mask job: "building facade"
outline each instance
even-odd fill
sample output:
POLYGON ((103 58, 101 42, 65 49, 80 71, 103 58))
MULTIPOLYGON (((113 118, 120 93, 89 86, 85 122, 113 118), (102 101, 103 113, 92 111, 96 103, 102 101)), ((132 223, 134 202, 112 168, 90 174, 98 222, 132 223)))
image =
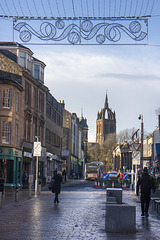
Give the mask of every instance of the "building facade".
POLYGON ((129 144, 126 142, 122 143, 124 144, 119 145, 114 149, 113 154, 113 169, 116 171, 121 170, 125 171, 129 171, 129 173, 132 169, 132 153, 129 148, 129 144))
POLYGON ((22 82, 23 69, 15 62, 2 53, 0 51, 0 112, 0 176, 5 179, 6 186, 13 186, 19 184, 21 184, 22 180, 22 146, 23 132, 21 128, 23 124, 23 102, 21 101, 23 94, 24 90, 22 82))
POLYGON ((62 167, 62 163, 61 154, 62 148, 63 128, 63 110, 64 106, 63 103, 57 101, 48 90, 46 97, 46 141, 47 161, 47 167, 46 165, 47 171, 47 176, 49 176, 53 177, 53 174, 56 169, 60 171, 62 167))
MULTIPOLYGON (((17 178, 21 179, 22 173, 24 171, 35 176, 36 159, 32 156, 33 142, 36 141, 35 137, 38 137, 39 141, 41 141, 42 149, 42 154, 39 158, 38 175, 40 180, 44 181, 44 163, 46 158, 45 139, 46 110, 46 93, 48 90, 44 83, 44 72, 45 64, 37 59, 33 57, 33 52, 29 49, 15 42, 0 42, 0 52, 3 57, 1 60, 1 73, 7 76, 11 75, 11 80, 3 77, 2 85, 1 100, 3 97, 2 103, 7 97, 9 102, 8 105, 8 112, 3 112, 2 118, 7 117, 8 115, 12 116, 12 120, 8 118, 6 127, 3 123, 3 119, 1 120, 3 129, 8 132, 7 134, 13 141, 11 145, 7 143, 8 150, 11 150, 13 145, 19 147, 18 157, 21 154, 22 161, 18 158, 18 163, 13 164, 10 160, 11 167, 5 167, 9 169, 13 168, 13 180, 10 179, 8 183, 6 179, 6 184, 12 184, 21 183, 21 180, 16 180, 17 178), (17 90, 12 87, 13 85, 17 86, 17 90), (5 88, 10 90, 4 90, 5 88)), ((4 139, 3 135, 0 139, 4 139)))
POLYGON ((97 115, 96 128, 96 143, 102 144, 104 142, 115 142, 116 140, 116 117, 115 112, 114 112, 109 108, 107 95, 106 93, 106 97, 104 107, 100 112, 99 111, 97 115))
POLYGON ((85 158, 84 147, 86 152, 87 151, 86 142, 88 142, 88 130, 87 121, 85 118, 85 125, 82 118, 80 119, 78 118, 76 113, 71 113, 67 110, 64 107, 63 122, 63 141, 62 158, 65 160, 67 173, 68 178, 78 178, 83 176, 85 158))

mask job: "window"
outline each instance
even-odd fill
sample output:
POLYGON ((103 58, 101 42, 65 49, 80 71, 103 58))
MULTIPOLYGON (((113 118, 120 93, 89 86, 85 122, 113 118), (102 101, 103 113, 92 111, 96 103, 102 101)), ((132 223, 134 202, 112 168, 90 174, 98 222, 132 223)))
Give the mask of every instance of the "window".
POLYGON ((46 109, 46 113, 47 117, 51 118, 51 107, 47 102, 46 109))
POLYGON ((39 94, 39 110, 42 114, 44 111, 44 95, 41 91, 39 94))
POLYGON ((30 72, 31 70, 31 57, 28 53, 27 55, 27 68, 30 72))
POLYGON ((56 121, 56 110, 54 109, 52 109, 52 119, 55 123, 56 121))
POLYGON ((19 108, 19 94, 20 93, 16 92, 16 112, 18 112, 19 108))
POLYGON ((17 148, 18 145, 18 124, 16 124, 15 133, 15 144, 17 148))
POLYGON ((25 85, 25 103, 29 105, 31 105, 31 85, 30 84, 26 82, 25 85))
POLYGON ((11 138, 11 122, 9 122, 3 121, 2 130, 2 143, 5 143, 10 144, 11 138))
POLYGON ((45 68, 41 67, 41 71, 40 75, 41 73, 40 79, 43 83, 44 81, 44 69, 45 68))
POLYGON ((36 79, 40 79, 40 75, 39 77, 40 73, 40 66, 35 64, 34 67, 34 76, 36 79))
POLYGON ((3 108, 9 108, 10 110, 11 106, 11 89, 7 88, 6 87, 3 91, 3 108))
POLYGON ((20 50, 20 64, 22 67, 26 67, 26 53, 25 52, 21 52, 20 50))
POLYGON ((31 124, 29 120, 27 119, 26 118, 25 125, 25 130, 24 128, 25 134, 25 139, 26 141, 30 141, 30 134, 31 130, 30 132, 31 128, 31 124))
POLYGON ((34 97, 33 95, 34 101, 34 108, 37 109, 38 109, 38 92, 36 87, 34 87, 34 97))

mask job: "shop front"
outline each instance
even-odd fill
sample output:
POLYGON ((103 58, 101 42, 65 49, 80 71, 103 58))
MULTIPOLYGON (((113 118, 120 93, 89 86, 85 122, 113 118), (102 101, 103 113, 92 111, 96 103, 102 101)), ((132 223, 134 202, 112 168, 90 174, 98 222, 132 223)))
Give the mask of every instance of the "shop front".
POLYGON ((26 171, 29 177, 30 171, 30 165, 32 161, 32 149, 30 148, 23 147, 23 152, 22 153, 23 159, 22 172, 26 171))
POLYGON ((21 185, 22 183, 22 151, 17 149, 11 148, 0 148, 0 175, 5 181, 5 186, 14 187, 12 186, 21 185))
POLYGON ((70 170, 71 179, 72 178, 78 178, 78 158, 75 157, 71 155, 70 170))

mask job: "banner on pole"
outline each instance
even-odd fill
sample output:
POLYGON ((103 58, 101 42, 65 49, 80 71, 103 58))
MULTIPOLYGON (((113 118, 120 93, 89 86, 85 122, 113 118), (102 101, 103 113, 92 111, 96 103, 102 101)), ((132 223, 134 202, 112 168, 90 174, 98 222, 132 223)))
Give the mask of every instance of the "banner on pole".
POLYGON ((41 156, 41 142, 34 142, 33 155, 34 156, 41 156))

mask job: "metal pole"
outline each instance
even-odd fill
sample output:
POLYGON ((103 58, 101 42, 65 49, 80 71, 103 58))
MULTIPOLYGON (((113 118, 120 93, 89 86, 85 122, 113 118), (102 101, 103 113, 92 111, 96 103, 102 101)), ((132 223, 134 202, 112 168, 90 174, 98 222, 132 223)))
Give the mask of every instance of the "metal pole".
POLYGON ((37 194, 38 190, 38 155, 36 158, 36 174, 35 187, 35 194, 37 194))
MULTIPOLYGON (((38 156, 36 156, 36 173, 35 186, 35 193, 37 196, 38 188, 38 156)), ((38 137, 36 137, 37 139, 37 143, 38 141, 38 137)))
POLYGON ((141 171, 143 168, 143 114, 141 117, 141 166, 140 164, 141 167, 141 171))

